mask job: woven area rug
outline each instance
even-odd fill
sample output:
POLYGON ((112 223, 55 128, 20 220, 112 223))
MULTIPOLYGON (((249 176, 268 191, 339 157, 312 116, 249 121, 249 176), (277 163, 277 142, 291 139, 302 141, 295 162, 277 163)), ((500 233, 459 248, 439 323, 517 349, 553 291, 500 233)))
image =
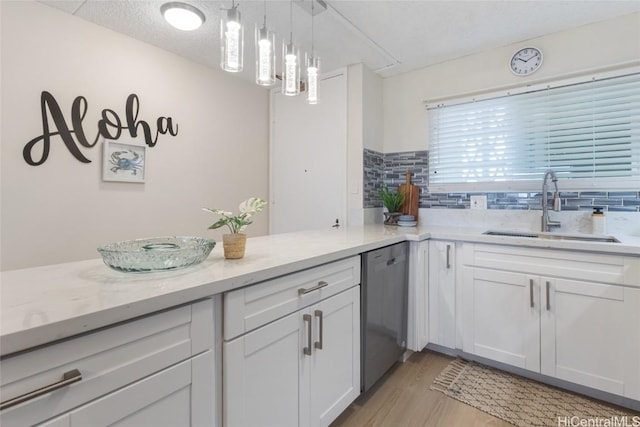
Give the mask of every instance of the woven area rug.
POLYGON ((439 391, 450 397, 465 403, 514 425, 522 427, 588 425, 637 425, 633 422, 640 422, 640 414, 627 410, 605 405, 581 396, 472 362, 456 359, 449 364, 433 382, 431 389, 439 391), (600 420, 601 424, 575 424, 580 420, 600 420), (605 424, 607 420, 620 420, 622 424, 605 424))

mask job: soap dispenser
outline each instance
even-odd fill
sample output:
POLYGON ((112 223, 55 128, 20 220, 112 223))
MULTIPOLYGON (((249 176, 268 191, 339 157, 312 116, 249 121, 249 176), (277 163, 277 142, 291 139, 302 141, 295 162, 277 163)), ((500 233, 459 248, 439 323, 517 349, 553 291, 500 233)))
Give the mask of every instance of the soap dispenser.
POLYGON ((605 215, 603 211, 603 207, 594 207, 592 215, 592 234, 602 235, 606 233, 606 219, 605 215))

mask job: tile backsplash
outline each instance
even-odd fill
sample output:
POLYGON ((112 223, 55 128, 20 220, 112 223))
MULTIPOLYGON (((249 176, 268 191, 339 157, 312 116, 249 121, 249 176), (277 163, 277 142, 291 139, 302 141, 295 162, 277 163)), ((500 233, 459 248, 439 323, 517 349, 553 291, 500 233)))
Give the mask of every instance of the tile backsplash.
POLYGON ((406 183, 406 171, 412 172, 412 183, 419 187, 421 200, 420 203, 422 206, 422 198, 428 194, 427 188, 428 180, 428 151, 416 151, 410 152, 388 153, 383 154, 373 150, 364 149, 364 165, 363 204, 365 208, 378 207, 382 207, 382 203, 378 193, 384 184, 392 188, 396 188, 401 184, 406 183))
MULTIPOLYGON (((428 151, 419 151, 395 153, 380 153, 374 150, 364 149, 364 165, 363 204, 364 208, 383 207, 378 193, 383 184, 393 188, 405 182, 405 175, 407 171, 412 172, 412 182, 420 188, 420 208, 455 209, 470 209, 470 195, 486 194, 488 209, 519 210, 541 210, 542 194, 538 192, 434 193, 428 193, 428 151)), ((592 211, 593 207, 603 207, 605 212, 640 212, 640 191, 587 191, 583 192, 560 192, 562 211, 592 211)))

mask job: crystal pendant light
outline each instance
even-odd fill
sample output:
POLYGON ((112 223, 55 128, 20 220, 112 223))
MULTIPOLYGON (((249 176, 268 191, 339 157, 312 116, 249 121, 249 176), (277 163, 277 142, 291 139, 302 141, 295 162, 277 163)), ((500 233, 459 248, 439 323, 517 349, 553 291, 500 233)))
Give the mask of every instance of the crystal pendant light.
POLYGON ((319 58, 315 55, 314 44, 314 8, 315 0, 311 0, 311 7, 312 11, 311 16, 311 29, 312 33, 311 38, 311 54, 306 56, 306 71, 307 83, 306 87, 307 93, 307 104, 318 104, 318 84, 320 64, 319 58))
POLYGON ((221 27, 221 66, 223 70, 230 72, 238 72, 242 71, 243 65, 243 42, 244 30, 241 24, 241 15, 235 4, 235 0, 233 0, 231 9, 223 9, 227 13, 222 13, 220 29, 221 27))
POLYGON ((257 25, 255 29, 256 49, 256 84, 263 86, 270 86, 275 84, 275 63, 276 59, 275 54, 275 34, 267 29, 266 24, 266 0, 264 0, 264 22, 261 28, 257 25))
POLYGON ((319 100, 318 97, 318 89, 319 77, 320 61, 318 57, 313 55, 307 55, 306 61, 307 85, 306 89, 307 91, 307 97, 306 99, 308 104, 317 104, 319 100))
POLYGON ((293 0, 290 0, 290 25, 291 29, 289 42, 283 40, 283 59, 282 94, 289 96, 297 96, 300 92, 300 60, 299 49, 293 44, 292 33, 292 10, 293 0))

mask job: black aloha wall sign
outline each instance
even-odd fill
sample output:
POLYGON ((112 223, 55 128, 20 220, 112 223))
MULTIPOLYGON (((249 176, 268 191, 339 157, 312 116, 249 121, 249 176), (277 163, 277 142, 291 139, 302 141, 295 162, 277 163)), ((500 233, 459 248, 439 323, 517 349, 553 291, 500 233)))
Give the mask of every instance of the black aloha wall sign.
POLYGON ((118 140, 125 131, 134 139, 141 133, 147 146, 152 147, 156 145, 159 136, 168 134, 175 137, 178 133, 178 124, 173 122, 173 118, 161 116, 157 118, 154 129, 147 121, 138 120, 139 106, 138 96, 134 94, 129 95, 126 100, 124 121, 123 121, 113 109, 103 109, 97 125, 98 131, 92 140, 87 138, 83 122, 88 110, 88 104, 86 98, 82 96, 77 96, 72 103, 70 125, 65 119, 58 103, 51 93, 43 90, 41 98, 42 134, 28 142, 23 149, 23 158, 29 165, 36 166, 43 164, 48 158, 51 147, 51 138, 58 135, 70 153, 79 161, 85 163, 92 162, 81 152, 81 147, 91 148, 95 146, 101 137, 108 139, 118 140), (51 118, 55 129, 49 127, 49 117, 51 118), (41 145, 41 149, 34 154, 34 149, 41 145))

